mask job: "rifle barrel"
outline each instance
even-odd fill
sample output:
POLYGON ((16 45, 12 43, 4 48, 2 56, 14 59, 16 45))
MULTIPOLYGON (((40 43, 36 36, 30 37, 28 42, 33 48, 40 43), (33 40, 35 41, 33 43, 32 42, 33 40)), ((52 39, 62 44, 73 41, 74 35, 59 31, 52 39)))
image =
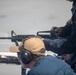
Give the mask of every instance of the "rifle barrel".
POLYGON ((12 39, 12 37, 0 37, 0 39, 12 39))

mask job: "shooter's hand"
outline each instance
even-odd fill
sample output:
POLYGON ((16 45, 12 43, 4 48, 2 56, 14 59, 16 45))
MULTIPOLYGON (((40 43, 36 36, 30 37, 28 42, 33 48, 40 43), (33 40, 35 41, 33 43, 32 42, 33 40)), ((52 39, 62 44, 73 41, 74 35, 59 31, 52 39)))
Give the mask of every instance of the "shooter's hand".
POLYGON ((62 30, 60 27, 52 27, 52 29, 50 30, 54 31, 54 32, 57 37, 61 34, 62 30))

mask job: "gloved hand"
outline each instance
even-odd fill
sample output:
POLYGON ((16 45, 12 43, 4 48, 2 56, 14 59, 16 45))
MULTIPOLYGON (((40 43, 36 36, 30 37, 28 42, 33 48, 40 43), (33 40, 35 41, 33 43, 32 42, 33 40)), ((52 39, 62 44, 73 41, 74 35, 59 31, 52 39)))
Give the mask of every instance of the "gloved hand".
POLYGON ((70 60, 71 56, 70 54, 63 54, 61 57, 61 59, 66 61, 69 60, 70 60))
POLYGON ((72 20, 73 19, 69 19, 66 24, 67 25, 69 25, 73 23, 72 20))
POLYGON ((52 27, 51 31, 53 31, 58 38, 60 34, 61 34, 62 30, 60 27, 59 27, 52 27))

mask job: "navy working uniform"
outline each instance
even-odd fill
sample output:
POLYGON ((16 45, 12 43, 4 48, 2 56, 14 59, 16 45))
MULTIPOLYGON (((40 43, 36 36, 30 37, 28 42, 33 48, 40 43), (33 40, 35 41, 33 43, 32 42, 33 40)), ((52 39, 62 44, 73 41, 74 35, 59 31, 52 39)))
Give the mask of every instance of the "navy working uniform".
POLYGON ((24 66, 25 68, 29 68, 30 69, 27 74, 28 75, 76 75, 69 65, 60 59, 57 58, 53 56, 50 56, 46 55, 45 50, 46 52, 45 46, 42 39, 39 37, 35 36, 33 37, 29 37, 25 39, 24 40, 20 46, 11 46, 10 49, 11 52, 20 52, 19 57, 19 58, 21 62, 24 66))
POLYGON ((70 63, 71 67, 75 70, 76 73, 76 66, 75 68, 76 64, 76 0, 73 0, 73 6, 71 10, 72 12, 72 19, 71 17, 72 23, 70 23, 64 26, 65 27, 60 27, 62 30, 61 34, 58 36, 63 38, 61 38, 52 40, 50 39, 44 39, 44 42, 47 50, 51 50, 51 51, 55 52, 60 55, 67 54, 69 54, 74 53, 74 54, 71 60, 71 65, 70 63))
POLYGON ((72 24, 71 25, 67 25, 65 27, 62 27, 63 28, 62 35, 60 35, 65 37, 64 39, 61 38, 61 39, 55 39, 55 40, 51 40, 51 39, 44 39, 44 42, 47 50, 50 50, 59 54, 62 55, 62 54, 70 54, 70 53, 73 53, 76 52, 76 0, 73 1, 73 8, 72 8, 72 24), (66 35, 67 37, 65 37, 66 35), (67 35, 68 35, 68 36, 67 35))
POLYGON ((69 65, 68 65, 63 61, 52 56, 47 56, 43 57, 36 62, 33 68, 29 71, 27 75, 76 75, 70 67, 69 65))

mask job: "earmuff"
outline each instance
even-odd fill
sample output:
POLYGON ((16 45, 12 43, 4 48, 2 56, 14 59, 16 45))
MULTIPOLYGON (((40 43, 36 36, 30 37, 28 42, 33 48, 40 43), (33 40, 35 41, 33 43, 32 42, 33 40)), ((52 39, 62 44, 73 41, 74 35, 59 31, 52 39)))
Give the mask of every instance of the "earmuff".
POLYGON ((23 48, 23 46, 18 49, 20 50, 19 57, 23 64, 28 64, 32 61, 33 57, 33 54, 29 51, 23 48))
POLYGON ((24 48, 24 42, 29 39, 33 37, 31 36, 26 38, 22 41, 22 45, 23 46, 19 47, 20 53, 19 52, 19 57, 23 64, 29 64, 33 59, 33 54, 28 50, 24 48))

